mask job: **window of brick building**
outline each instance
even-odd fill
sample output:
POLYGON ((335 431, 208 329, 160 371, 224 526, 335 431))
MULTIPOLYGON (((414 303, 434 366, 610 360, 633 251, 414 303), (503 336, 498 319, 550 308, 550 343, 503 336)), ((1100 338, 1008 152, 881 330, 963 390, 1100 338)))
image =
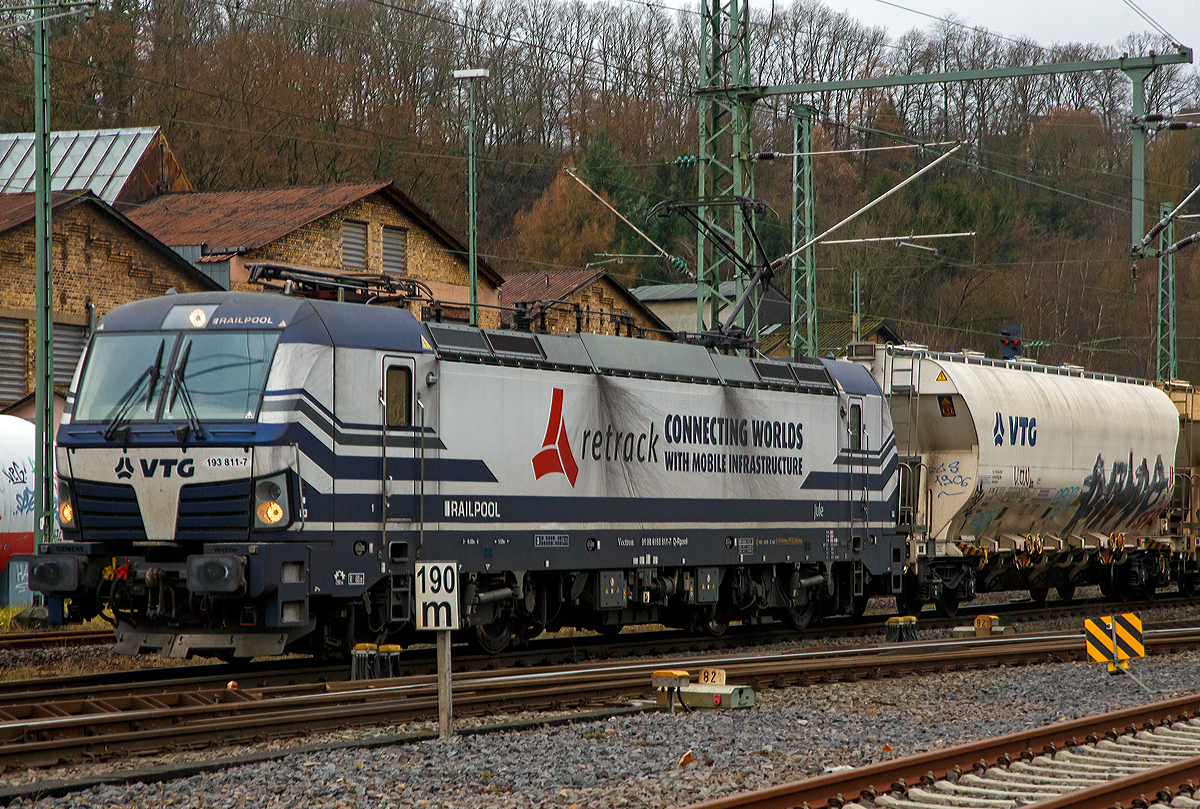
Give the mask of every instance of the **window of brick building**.
POLYGON ((350 270, 367 270, 367 223, 348 221, 343 221, 342 230, 342 242, 343 268, 350 270))
POLYGON ((69 324, 55 323, 53 331, 53 377, 55 387, 66 387, 71 383, 76 367, 88 340, 88 331, 86 326, 69 324))
POLYGON ((385 274, 403 275, 406 271, 406 251, 407 229, 384 226, 382 230, 382 267, 385 274))
POLYGON ((0 407, 9 404, 25 396, 26 370, 26 321, 8 318, 0 318, 0 407))

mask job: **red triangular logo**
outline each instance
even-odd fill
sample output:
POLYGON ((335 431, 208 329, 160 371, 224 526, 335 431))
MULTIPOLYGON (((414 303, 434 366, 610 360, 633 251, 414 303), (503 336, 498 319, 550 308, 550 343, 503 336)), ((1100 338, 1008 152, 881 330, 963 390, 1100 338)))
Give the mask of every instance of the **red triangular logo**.
POLYGON ((550 473, 563 473, 574 488, 579 471, 570 446, 562 413, 563 390, 556 387, 553 391, 551 408, 546 432, 541 450, 533 457, 532 462, 536 480, 550 473))

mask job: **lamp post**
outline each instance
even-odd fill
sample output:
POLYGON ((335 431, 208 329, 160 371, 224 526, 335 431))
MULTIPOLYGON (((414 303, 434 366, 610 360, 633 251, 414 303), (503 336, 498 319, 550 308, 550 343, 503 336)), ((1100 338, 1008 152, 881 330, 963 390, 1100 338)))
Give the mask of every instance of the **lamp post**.
POLYGON ((475 79, 488 79, 490 74, 488 69, 465 69, 453 71, 454 80, 467 80, 469 88, 468 163, 468 259, 470 304, 469 321, 471 325, 478 325, 477 274, 477 203, 476 180, 475 123, 475 79))

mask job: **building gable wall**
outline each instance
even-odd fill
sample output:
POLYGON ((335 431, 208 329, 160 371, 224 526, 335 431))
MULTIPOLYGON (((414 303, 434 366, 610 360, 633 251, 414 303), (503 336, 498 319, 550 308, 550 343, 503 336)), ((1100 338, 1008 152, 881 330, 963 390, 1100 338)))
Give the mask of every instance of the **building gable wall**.
MULTIPOLYGON (((247 251, 239 263, 243 268, 231 268, 231 288, 258 291, 257 285, 249 285, 245 264, 266 261, 339 271, 343 267, 342 244, 342 223, 347 220, 367 223, 367 273, 383 273, 383 227, 388 226, 406 229, 406 275, 428 283, 437 299, 451 303, 466 303, 469 298, 467 257, 453 252, 384 195, 372 194, 338 211, 311 222, 260 248, 247 251)), ((481 305, 499 306, 499 289, 480 274, 478 286, 478 300, 481 305)), ((497 309, 485 308, 480 310, 480 325, 491 328, 499 327, 499 313, 497 309)), ((414 306, 414 312, 420 317, 420 309, 414 306)))
MULTIPOLYGON (((194 275, 172 263, 167 257, 97 206, 82 202, 66 208, 55 210, 52 217, 54 319, 57 324, 86 325, 89 317, 88 304, 94 304, 96 320, 123 303, 161 295, 173 287, 178 293, 205 291, 212 289, 194 275)), ((25 390, 32 390, 34 377, 36 287, 34 226, 31 222, 0 235, 0 316, 27 321, 25 390)))

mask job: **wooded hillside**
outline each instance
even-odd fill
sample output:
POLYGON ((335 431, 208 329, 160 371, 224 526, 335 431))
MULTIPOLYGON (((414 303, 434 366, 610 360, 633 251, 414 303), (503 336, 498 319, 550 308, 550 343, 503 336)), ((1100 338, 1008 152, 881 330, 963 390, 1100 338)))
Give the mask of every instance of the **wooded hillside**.
MULTIPOLYGON (((675 159, 696 152, 699 15, 646 3, 569 0, 480 0, 471 4, 413 0, 105 0, 95 19, 58 21, 52 32, 52 125, 56 130, 161 125, 198 190, 377 179, 392 180, 455 232, 466 233, 466 86, 451 77, 453 69, 487 67, 492 77, 479 85, 481 253, 505 273, 602 261, 629 284, 687 280, 659 259, 610 258, 652 251, 560 171, 570 165, 637 224, 694 267, 696 237, 680 220, 645 220, 650 207, 666 198, 696 196, 696 169, 675 159)), ((1140 261, 1135 288, 1128 255, 1130 192, 1129 82, 1119 71, 832 94, 806 99, 823 111, 815 141, 821 150, 961 139, 972 145, 962 159, 919 181, 846 228, 837 238, 976 230, 977 237, 941 242, 937 253, 881 244, 818 247, 820 320, 845 320, 850 307, 853 268, 862 273, 864 312, 886 318, 901 334, 942 349, 970 347, 998 355, 1000 326, 1019 322, 1040 361, 1152 376, 1158 263, 1140 261)), ((812 1, 755 12, 751 33, 756 82, 771 84, 1119 57, 1113 49, 1074 43, 1047 49, 947 22, 903 34, 871 27, 812 1)), ((892 151, 817 157, 818 227, 828 227, 933 157, 892 151)), ((1160 201, 1178 201, 1200 182, 1200 129, 1155 134, 1149 141, 1147 218, 1156 217, 1160 201)), ((0 33, 0 125, 6 131, 32 131, 30 29, 21 26, 0 33)), ((1181 377, 1199 381, 1200 249, 1178 255, 1181 377)), ((790 160, 758 165, 756 194, 781 214, 759 222, 769 250, 781 256, 790 245, 790 160)), ((1160 68, 1147 83, 1149 111, 1172 114, 1200 106, 1200 79, 1194 67, 1160 68)), ((754 123, 756 149, 792 151, 788 98, 759 105, 754 123)), ((1119 50, 1131 54, 1173 50, 1168 42, 1132 34, 1119 50)), ((1200 227, 1195 220, 1177 227, 1177 239, 1200 227)))

